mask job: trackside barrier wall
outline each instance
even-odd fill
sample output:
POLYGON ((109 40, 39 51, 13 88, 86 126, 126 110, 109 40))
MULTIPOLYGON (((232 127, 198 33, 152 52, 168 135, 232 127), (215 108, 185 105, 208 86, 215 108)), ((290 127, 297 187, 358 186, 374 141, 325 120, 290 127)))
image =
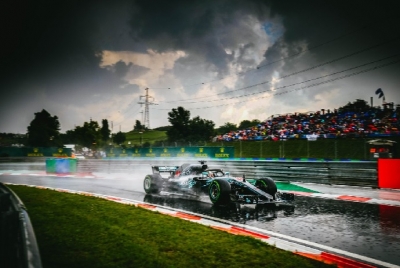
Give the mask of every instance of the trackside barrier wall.
MULTIPOLYGON (((140 170, 147 169, 146 173, 151 174, 151 165, 180 165, 184 163, 195 163, 201 160, 207 160, 207 163, 210 168, 221 168, 225 171, 229 171, 234 176, 240 177, 244 175, 248 178, 267 177, 271 177, 275 180, 280 181, 351 185, 355 186, 374 187, 378 187, 377 161, 353 161, 349 160, 335 161, 323 159, 304 159, 298 160, 281 158, 271 159, 255 159, 247 158, 225 159, 185 158, 161 158, 139 157, 137 158, 119 158, 91 159, 77 160, 77 173, 88 173, 92 172, 107 173, 120 173, 135 174, 140 170)), ((23 169, 34 170, 44 170, 45 158, 0 158, 0 164, 2 169, 15 170, 23 169), (43 166, 36 163, 43 163, 43 166), (21 165, 21 162, 26 164, 21 165)), ((55 170, 53 165, 52 169, 55 170)))
POLYGON ((44 147, 0 147, 0 157, 30 157, 34 158, 39 157, 71 157, 72 149, 70 148, 45 147, 44 147))
POLYGON ((400 159, 378 159, 378 184, 379 188, 383 188, 400 189, 400 159))
POLYGON ((134 174, 138 172, 138 169, 148 168, 148 173, 151 173, 151 165, 180 165, 184 163, 196 163, 200 160, 207 160, 207 165, 211 168, 220 168, 234 176, 241 177, 244 175, 248 178, 271 177, 275 180, 282 181, 319 183, 326 184, 338 184, 371 187, 378 187, 377 178, 377 161, 328 161, 316 160, 302 161, 278 159, 277 160, 221 159, 176 158, 152 158, 120 159, 116 158, 114 159, 86 159, 82 161, 78 161, 78 172, 86 173, 89 172, 122 173, 134 174))
POLYGON ((25 208, 23 204, 15 194, 15 193, 8 188, 4 184, 0 183, 0 267, 24 267, 41 268, 42 266, 39 250, 33 228, 25 208))
POLYGON ((166 158, 185 157, 204 158, 224 158, 226 159, 234 157, 234 147, 223 147, 201 146, 194 146, 192 147, 161 147, 139 148, 129 148, 125 149, 119 148, 112 148, 106 151, 107 157, 112 158, 125 158, 129 157, 138 158, 144 157, 153 158, 161 157, 166 158))

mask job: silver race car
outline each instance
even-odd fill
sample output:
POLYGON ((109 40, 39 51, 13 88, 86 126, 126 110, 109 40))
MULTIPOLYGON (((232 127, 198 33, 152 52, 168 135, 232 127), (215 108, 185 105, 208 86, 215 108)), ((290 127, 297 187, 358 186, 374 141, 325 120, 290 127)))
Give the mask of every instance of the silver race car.
POLYGON ((212 203, 216 205, 227 205, 231 203, 254 204, 266 204, 289 203, 294 200, 294 195, 290 193, 282 193, 277 191, 277 187, 274 181, 269 177, 254 179, 247 179, 244 177, 234 177, 230 176, 229 172, 225 172, 221 169, 209 169, 204 160, 197 164, 184 164, 180 166, 152 166, 153 174, 146 175, 144 181, 144 189, 147 194, 157 194, 162 191, 167 192, 177 192, 192 195, 208 195, 212 203))

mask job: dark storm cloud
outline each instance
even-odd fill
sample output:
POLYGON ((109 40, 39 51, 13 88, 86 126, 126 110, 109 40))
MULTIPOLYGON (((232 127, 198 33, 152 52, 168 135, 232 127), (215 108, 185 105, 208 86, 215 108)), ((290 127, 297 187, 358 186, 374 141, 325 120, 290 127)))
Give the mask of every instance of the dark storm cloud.
MULTIPOLYGON (((262 2, 256 1, 230 1, 226 0, 218 1, 203 1, 199 0, 191 1, 178 0, 168 1, 157 1, 156 5, 151 1, 140 0, 134 2, 134 14, 130 22, 133 38, 139 41, 144 41, 150 47, 155 50, 160 52, 178 50, 182 50, 188 52, 192 55, 202 56, 220 72, 225 74, 227 64, 232 60, 232 56, 226 53, 225 48, 235 47, 240 43, 248 41, 235 37, 235 32, 224 32, 228 27, 234 29, 241 20, 241 18, 250 15, 264 20, 267 16, 266 7, 262 2)), ((244 36, 243 32, 236 34, 239 36, 244 36)))
POLYGON ((124 77, 127 73, 132 65, 132 63, 127 64, 124 62, 120 60, 115 64, 114 65, 115 74, 120 78, 124 78, 124 77))
POLYGON ((93 70, 97 70, 104 80, 110 80, 106 72, 102 73, 99 64, 101 60, 99 52, 104 49, 115 50, 129 50, 143 51, 144 47, 161 51, 183 50, 206 57, 214 65, 221 69, 232 60, 232 56, 226 53, 225 48, 244 41, 235 39, 234 35, 224 35, 223 26, 236 24, 242 16, 251 15, 262 21, 270 16, 281 16, 285 29, 284 38, 286 42, 306 40, 311 44, 318 43, 336 34, 343 33, 344 29, 350 30, 367 25, 371 26, 371 36, 378 34, 395 35, 398 30, 398 1, 382 1, 378 3, 367 1, 266 1, 261 0, 241 1, 199 1, 172 0, 166 1, 119 1, 113 4, 106 1, 71 1, 63 2, 39 0, 35 1, 7 1, 1 9, 3 40, 1 44, 1 60, 2 84, 15 85, 30 78, 36 81, 43 77, 56 82, 55 77, 66 74, 70 80, 72 77, 83 78, 93 74, 93 70), (129 20, 129 25, 124 22, 121 18, 129 20))
MULTIPOLYGON (((319 76, 352 67, 398 53, 400 22, 397 12, 400 7, 400 2, 391 0, 378 2, 368 1, 315 1, 265 1, 264 3, 269 6, 271 17, 278 16, 282 18, 282 23, 285 30, 283 36, 271 47, 265 53, 265 60, 260 64, 263 74, 271 79, 255 80, 255 83, 272 79, 274 72, 278 72, 278 77, 286 76, 299 71, 355 53, 353 56, 316 68, 311 72, 305 72, 280 81, 278 86, 287 85, 315 78, 319 76), (363 53, 357 53, 365 49, 363 53)), ((347 101, 351 101, 351 97, 362 98, 375 88, 368 89, 368 83, 375 84, 379 81, 386 82, 392 93, 393 100, 398 98, 396 78, 392 74, 394 69, 399 69, 398 64, 385 69, 382 75, 376 71, 352 80, 346 80, 319 86, 309 90, 302 90, 295 94, 279 96, 275 97, 288 105, 305 103, 309 100, 314 100, 318 92, 328 92, 337 88, 342 88, 357 95, 347 95, 347 101), (364 94, 360 87, 365 87, 364 94)), ((277 90, 278 93, 286 90, 277 90)))
MULTIPOLYGON (((239 78, 236 87, 247 86, 270 79, 275 72, 286 75, 332 58, 396 37, 400 31, 398 13, 400 2, 396 0, 372 1, 338 1, 310 0, 306 1, 254 0, 198 0, 188 1, 184 0, 90 1, 6 0, 0 4, 0 30, 2 35, 0 45, 0 88, 1 92, 0 109, 0 122, 5 122, 8 114, 16 114, 27 107, 26 103, 40 97, 76 105, 84 105, 90 100, 94 101, 107 99, 114 95, 121 95, 139 91, 139 87, 128 83, 127 79, 138 78, 145 74, 150 76, 152 69, 118 58, 108 66, 102 65, 102 51, 125 51, 145 54, 149 50, 160 52, 175 52, 180 49, 186 55, 175 61, 173 70, 165 70, 166 76, 158 81, 186 84, 209 82, 211 77, 207 71, 218 74, 212 79, 221 79, 232 74, 232 64, 246 74, 239 78), (265 47, 264 60, 258 66, 265 66, 252 72, 261 60, 252 58, 263 42, 269 42, 270 47, 265 47), (252 27, 262 25, 270 40, 259 39, 252 27), (341 37, 330 42, 334 37, 341 37), (307 53, 300 53, 309 49, 307 53)), ((399 45, 399 41, 369 51, 368 59, 375 59, 396 51, 399 45)), ((359 62, 364 62, 364 57, 355 58, 344 63, 337 63, 324 67, 326 71, 359 62)), ((293 77, 297 81, 308 77, 308 73, 293 77)), ((392 70, 385 74, 387 79, 396 72, 392 70)), ((189 88, 188 93, 194 93, 199 87, 189 88)))
MULTIPOLYGON (((281 18, 283 36, 271 47, 265 53, 265 60, 260 66, 293 55, 298 55, 310 48, 309 54, 314 57, 293 57, 264 69, 264 77, 270 77, 274 71, 278 71, 282 74, 288 74, 308 65, 354 51, 393 37, 399 31, 399 20, 396 13, 400 3, 394 0, 384 1, 380 3, 356 0, 352 1, 322 1, 318 0, 302 1, 270 1, 266 0, 238 1, 176 1, 157 1, 157 5, 150 1, 135 1, 133 9, 134 15, 130 21, 133 38, 141 42, 145 42, 148 47, 160 52, 167 51, 182 50, 187 52, 189 56, 179 59, 176 66, 176 73, 187 73, 186 77, 190 77, 189 71, 181 67, 194 60, 200 63, 205 59, 209 65, 209 70, 217 72, 220 78, 230 75, 227 65, 232 63, 234 55, 237 64, 245 71, 254 68, 254 62, 244 56, 252 52, 251 47, 255 46, 245 34, 239 24, 245 16, 253 16, 261 23, 265 23, 265 30, 271 37, 276 38, 270 30, 271 21, 275 18, 281 18), (239 47, 239 43, 244 45, 233 54, 227 54, 226 49, 239 47), (315 45, 322 48, 311 50, 315 45), (324 42, 329 42, 324 47, 324 42)), ((393 46, 389 48, 385 47, 369 52, 378 56, 388 52, 393 46)), ((360 58, 354 57, 354 62, 361 62, 360 58)), ((243 79, 242 83, 248 80, 243 79)))
MULTIPOLYGON (((326 1, 312 0, 310 1, 293 1, 289 3, 286 1, 268 1, 272 16, 281 16, 285 31, 281 41, 276 43, 273 49, 266 51, 266 62, 259 65, 265 64, 268 61, 274 61, 271 57, 275 57, 280 54, 278 46, 282 45, 291 50, 288 54, 293 55, 305 50, 305 48, 300 48, 294 43, 304 41, 310 53, 321 60, 329 58, 335 55, 342 55, 347 52, 351 52, 398 37, 400 28, 400 18, 397 13, 400 7, 400 2, 395 0, 387 0, 378 2, 357 0, 349 1, 326 1), (274 53, 274 48, 277 53, 274 53)), ((371 54, 379 55, 387 53, 387 49, 395 50, 394 46, 380 48, 369 52, 371 54)), ((289 63, 291 59, 285 62, 289 63)))
POLYGON ((62 67, 61 71, 68 71, 80 64, 91 68, 99 64, 99 59, 93 52, 94 48, 91 45, 90 38, 94 27, 93 22, 89 17, 85 16, 89 9, 90 5, 86 4, 78 5, 77 4, 64 2, 64 4, 53 1, 23 1, 23 3, 7 1, 14 12, 7 14, 8 9, 2 9, 6 18, 9 36, 6 37, 7 42, 3 43, 2 50, 5 54, 2 58, 3 71, 11 75, 10 80, 23 75, 34 76, 42 74, 54 75, 55 69, 62 67), (14 30, 13 26, 14 21, 18 21, 21 25, 14 30))
MULTIPOLYGON (((121 78, 125 71, 121 63, 117 67, 117 73, 100 67, 102 50, 107 48, 120 46, 117 41, 127 38, 123 36, 112 43, 107 41, 112 35, 101 36, 105 31, 108 35, 111 31, 102 15, 107 14, 107 10, 118 8, 118 4, 112 4, 105 1, 48 1, 44 0, 30 1, 7 1, 1 3, 0 11, 2 42, 0 42, 0 86, 1 92, 0 105, 1 129, 6 122, 18 121, 23 113, 25 118, 28 109, 35 109, 39 111, 44 107, 36 107, 34 103, 36 99, 42 99, 41 105, 57 106, 49 101, 58 102, 59 108, 63 105, 76 105, 80 107, 97 99, 107 98, 115 94, 131 94, 133 90, 125 90, 126 84, 121 78)), ((113 14, 109 18, 123 15, 113 14)), ((125 11, 130 10, 123 7, 125 11)))
POLYGON ((399 22, 398 11, 400 6, 399 1, 393 0, 387 0, 378 2, 374 1, 363 1, 359 0, 347 1, 342 0, 336 1, 328 1, 313 0, 309 1, 268 1, 268 5, 270 6, 272 15, 279 15, 283 17, 283 23, 286 29, 284 37, 286 41, 290 42, 296 40, 310 39, 310 41, 318 42, 324 38, 333 36, 346 30, 350 31, 362 26, 377 26, 377 28, 372 28, 375 32, 369 33, 373 36, 378 34, 395 35, 398 33, 399 22))
POLYGON ((77 105, 81 105, 98 95, 127 94, 120 86, 125 83, 120 79, 124 68, 120 63, 114 73, 100 67, 102 45, 107 46, 106 37, 99 39, 99 35, 104 29, 101 15, 111 6, 104 1, 51 1, 39 0, 37 1, 3 1, 1 10, 2 26, 2 34, 0 68, 1 75, 0 86, 2 92, 1 105, 2 114, 6 113, 5 106, 15 105, 22 100, 21 96, 28 96, 32 98, 40 93, 44 93, 49 99, 66 102, 77 105))

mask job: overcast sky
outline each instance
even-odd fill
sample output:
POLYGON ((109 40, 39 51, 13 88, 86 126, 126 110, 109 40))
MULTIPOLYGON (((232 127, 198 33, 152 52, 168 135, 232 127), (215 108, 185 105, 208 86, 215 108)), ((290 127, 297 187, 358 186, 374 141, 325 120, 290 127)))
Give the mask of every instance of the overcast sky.
POLYGON ((242 120, 264 120, 272 115, 337 108, 357 99, 363 99, 369 103, 372 96, 374 105, 383 104, 374 91, 380 87, 383 91, 387 102, 400 103, 400 1, 337 1, 321 0, 317 1, 211 0, 76 1, 6 0, 0 4, 0 31, 2 35, 0 45, 0 132, 25 133, 36 112, 44 109, 59 118, 62 133, 92 119, 101 123, 102 118, 112 122, 113 132, 132 130, 136 120, 143 121, 144 111, 144 97, 147 87, 154 105, 149 106, 150 129, 168 125, 168 112, 180 106, 190 111, 192 116, 214 121, 217 128, 227 122, 239 124, 242 120))

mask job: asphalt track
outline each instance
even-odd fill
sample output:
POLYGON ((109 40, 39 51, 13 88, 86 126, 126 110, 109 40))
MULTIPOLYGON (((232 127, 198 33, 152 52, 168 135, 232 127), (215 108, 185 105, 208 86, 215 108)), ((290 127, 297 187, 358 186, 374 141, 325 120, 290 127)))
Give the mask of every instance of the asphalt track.
POLYGON ((400 191, 341 186, 333 186, 298 183, 291 188, 282 190, 292 192, 296 194, 295 206, 284 206, 279 208, 247 206, 236 206, 229 208, 215 208, 209 201, 207 197, 198 198, 162 192, 159 196, 149 196, 144 193, 142 183, 144 175, 149 172, 145 169, 134 176, 126 174, 110 174, 94 173, 67 175, 49 175, 42 171, 0 170, 0 181, 8 183, 43 186, 70 192, 90 194, 123 203, 130 202, 149 209, 156 210, 236 234, 251 235, 275 246, 317 259, 339 263, 342 267, 400 267, 400 191), (364 263, 372 266, 363 266, 364 263))

